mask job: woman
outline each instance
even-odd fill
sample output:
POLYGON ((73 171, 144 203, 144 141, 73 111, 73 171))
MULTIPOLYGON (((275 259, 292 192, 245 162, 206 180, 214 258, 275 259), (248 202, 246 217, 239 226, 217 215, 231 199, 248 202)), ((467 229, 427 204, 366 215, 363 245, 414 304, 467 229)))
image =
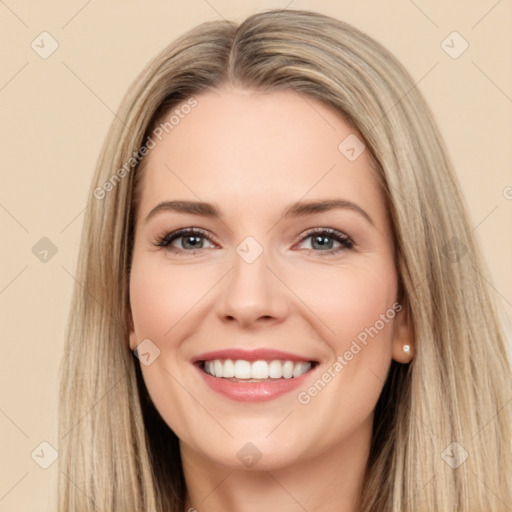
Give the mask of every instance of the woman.
POLYGON ((105 142, 91 189, 92 200, 85 222, 61 383, 60 511, 306 510, 369 511, 501 511, 512 507, 510 487, 511 464, 510 369, 504 339, 448 157, 432 115, 410 77, 393 56, 372 39, 345 23, 316 13, 290 10, 255 14, 240 24, 216 22, 202 24, 170 45, 141 73, 125 98, 105 142))

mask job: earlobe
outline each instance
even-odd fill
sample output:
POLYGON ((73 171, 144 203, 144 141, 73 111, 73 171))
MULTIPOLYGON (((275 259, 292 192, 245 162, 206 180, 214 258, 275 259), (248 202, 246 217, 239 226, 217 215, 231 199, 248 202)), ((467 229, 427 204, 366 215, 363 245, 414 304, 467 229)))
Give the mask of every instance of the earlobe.
POLYGON ((393 327, 393 335, 392 358, 396 361, 403 364, 409 363, 413 360, 415 352, 415 343, 412 323, 407 305, 404 305, 403 309, 395 316, 393 327))

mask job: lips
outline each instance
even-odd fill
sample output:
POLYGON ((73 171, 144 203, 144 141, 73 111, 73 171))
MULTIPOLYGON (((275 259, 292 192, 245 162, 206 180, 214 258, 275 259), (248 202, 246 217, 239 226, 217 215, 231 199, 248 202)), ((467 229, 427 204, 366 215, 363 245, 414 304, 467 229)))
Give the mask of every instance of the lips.
POLYGON ((221 350, 213 351, 203 353, 192 358, 192 363, 196 363, 201 361, 205 361, 218 359, 223 360, 227 359, 252 361, 261 360, 290 360, 295 362, 302 361, 314 361, 316 362, 314 358, 304 355, 297 354, 271 349, 257 349, 249 351, 250 350, 234 349, 225 349, 221 350))
POLYGON ((304 355, 296 354, 270 349, 259 349, 251 351, 236 349, 228 349, 200 354, 190 361, 199 369, 202 378, 211 389, 229 398, 239 401, 260 401, 273 399, 300 386, 318 364, 316 360, 304 355))

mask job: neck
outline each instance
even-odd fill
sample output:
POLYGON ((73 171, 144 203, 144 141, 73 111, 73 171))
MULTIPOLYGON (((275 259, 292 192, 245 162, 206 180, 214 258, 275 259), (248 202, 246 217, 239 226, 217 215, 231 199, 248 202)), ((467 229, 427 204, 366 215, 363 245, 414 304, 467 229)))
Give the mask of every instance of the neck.
POLYGON ((221 510, 242 510, 246 512, 267 512, 272 509, 282 512, 297 512, 297 510, 313 510, 317 512, 333 511, 333 505, 340 512, 357 512, 371 440, 372 417, 365 424, 358 426, 358 430, 341 440, 338 445, 325 447, 325 451, 320 451, 313 456, 296 459, 290 464, 277 467, 259 469, 240 469, 221 466, 180 442, 187 493, 185 512, 207 512, 221 510))

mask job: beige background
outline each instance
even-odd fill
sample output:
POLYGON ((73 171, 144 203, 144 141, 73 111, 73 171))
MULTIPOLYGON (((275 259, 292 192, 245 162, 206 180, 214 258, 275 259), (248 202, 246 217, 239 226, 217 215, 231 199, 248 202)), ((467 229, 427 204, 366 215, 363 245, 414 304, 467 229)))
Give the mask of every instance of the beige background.
MULTIPOLYGON (((493 289, 509 318, 512 314, 512 58, 512 37, 510 32, 511 0, 451 1, 402 0, 398 1, 250 1, 218 0, 110 2, 98 0, 37 2, 0 0, 0 44, 3 52, 0 70, 0 96, 2 155, 0 201, 0 217, 2 229, 2 258, 0 276, 0 303, 3 321, 2 330, 0 418, 1 450, 0 511, 7 512, 46 510, 51 500, 57 474, 57 462, 43 470, 30 456, 43 440, 58 449, 56 426, 56 395, 58 367, 72 286, 84 209, 87 205, 89 184, 102 140, 123 94, 140 69, 163 47, 187 29, 203 21, 223 18, 239 20, 260 9, 289 7, 318 10, 354 24, 388 47, 412 74, 434 111, 460 178, 475 229, 494 277, 493 289), (442 50, 441 42, 455 30, 470 44, 468 50, 455 60, 442 50), (33 40, 42 47, 38 34, 47 30, 60 46, 49 58, 43 59, 30 47, 33 40), (43 237, 48 237, 59 251, 45 263, 38 259, 31 248, 43 237)), ((40 463, 52 461, 49 448, 37 448, 33 458, 40 463)))

